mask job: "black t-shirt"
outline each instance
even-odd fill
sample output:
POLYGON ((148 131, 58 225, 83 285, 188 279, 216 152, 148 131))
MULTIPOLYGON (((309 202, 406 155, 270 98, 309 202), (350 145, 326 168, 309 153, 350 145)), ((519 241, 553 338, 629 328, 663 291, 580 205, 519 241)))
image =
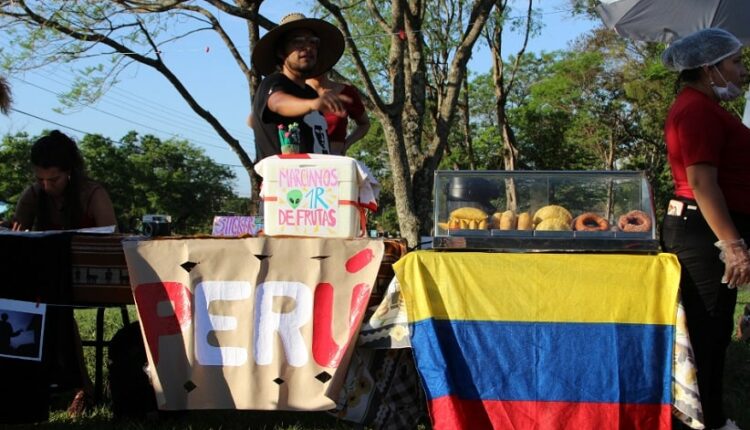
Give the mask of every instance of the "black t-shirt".
POLYGON ((284 117, 268 109, 267 103, 270 95, 277 91, 281 91, 292 96, 304 99, 314 99, 318 97, 317 93, 311 86, 300 87, 284 75, 277 72, 268 76, 262 81, 254 98, 253 103, 252 119, 256 150, 256 161, 272 155, 281 154, 281 146, 278 134, 278 127, 281 123, 286 128, 291 124, 296 122, 299 127, 301 140, 299 149, 301 153, 317 153, 326 154, 330 153, 325 117, 317 110, 300 117, 284 117))

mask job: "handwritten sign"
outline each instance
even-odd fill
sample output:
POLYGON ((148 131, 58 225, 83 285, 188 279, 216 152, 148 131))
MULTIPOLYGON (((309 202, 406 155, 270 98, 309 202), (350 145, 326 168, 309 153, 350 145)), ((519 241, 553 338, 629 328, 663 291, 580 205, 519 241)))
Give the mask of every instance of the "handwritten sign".
POLYGON ((280 228, 297 234, 316 235, 323 229, 336 229, 339 222, 339 206, 340 180, 337 168, 328 166, 314 167, 301 167, 281 168, 278 172, 279 205, 276 209, 280 228))
POLYGON ((249 235, 254 236, 262 229, 263 221, 262 217, 252 216, 215 216, 213 222, 212 236, 217 236, 238 237, 236 236, 249 235))
POLYGON ((262 237, 221 240, 199 239, 170 239, 133 242, 123 245, 149 361, 149 372, 161 410, 203 409, 311 410, 329 410, 335 407, 346 373, 358 330, 379 271, 384 249, 383 241, 366 239, 358 240, 262 237))

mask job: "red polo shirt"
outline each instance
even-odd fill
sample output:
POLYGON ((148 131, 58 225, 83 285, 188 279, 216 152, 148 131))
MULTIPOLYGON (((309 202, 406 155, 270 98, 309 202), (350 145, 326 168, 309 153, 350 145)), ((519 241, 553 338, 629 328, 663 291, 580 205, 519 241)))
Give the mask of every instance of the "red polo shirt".
POLYGON ((723 108, 720 104, 704 94, 692 88, 686 87, 678 95, 669 111, 665 126, 665 135, 669 161, 674 181, 676 195, 694 200, 694 194, 688 183, 686 171, 686 167, 703 163, 717 167, 719 185, 723 192, 730 211, 750 214, 750 130, 738 119, 723 108))

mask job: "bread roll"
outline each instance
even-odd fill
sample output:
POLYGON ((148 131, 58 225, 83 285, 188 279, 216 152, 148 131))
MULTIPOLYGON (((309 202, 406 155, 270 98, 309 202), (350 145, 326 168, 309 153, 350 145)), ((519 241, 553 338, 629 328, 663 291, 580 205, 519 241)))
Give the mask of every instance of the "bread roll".
POLYGON ((541 231, 567 231, 571 230, 570 224, 570 220, 562 218, 548 218, 542 221, 536 226, 536 230, 541 231))
POLYGON ((556 218, 563 219, 567 224, 571 224, 572 216, 569 211, 563 207, 558 205, 549 205, 543 207, 536 211, 533 218, 533 224, 538 225, 543 221, 550 218, 556 218))
POLYGON ((488 216, 486 212, 478 208, 470 207, 462 207, 451 212, 450 218, 464 219, 471 220, 486 220, 488 216))
POLYGON ((506 210, 508 211, 503 212, 500 219, 500 230, 515 230, 517 225, 517 218, 515 212, 511 210, 506 210))
POLYGON ((517 230, 533 230, 532 219, 530 212, 524 212, 519 214, 517 220, 517 230))
POLYGON ((471 207, 462 207, 451 212, 448 222, 449 229, 462 229, 473 230, 488 229, 488 217, 487 213, 480 209, 471 207))

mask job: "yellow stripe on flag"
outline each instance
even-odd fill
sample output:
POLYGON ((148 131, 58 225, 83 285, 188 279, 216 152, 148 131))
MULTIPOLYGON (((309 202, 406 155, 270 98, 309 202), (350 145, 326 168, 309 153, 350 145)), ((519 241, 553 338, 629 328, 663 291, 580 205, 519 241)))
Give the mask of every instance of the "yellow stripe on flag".
POLYGON ((416 251, 405 255, 394 266, 406 304, 409 320, 413 322, 429 318, 459 320, 498 321, 663 324, 674 324, 680 275, 679 263, 673 254, 643 255, 609 254, 553 254, 453 252, 416 251))

